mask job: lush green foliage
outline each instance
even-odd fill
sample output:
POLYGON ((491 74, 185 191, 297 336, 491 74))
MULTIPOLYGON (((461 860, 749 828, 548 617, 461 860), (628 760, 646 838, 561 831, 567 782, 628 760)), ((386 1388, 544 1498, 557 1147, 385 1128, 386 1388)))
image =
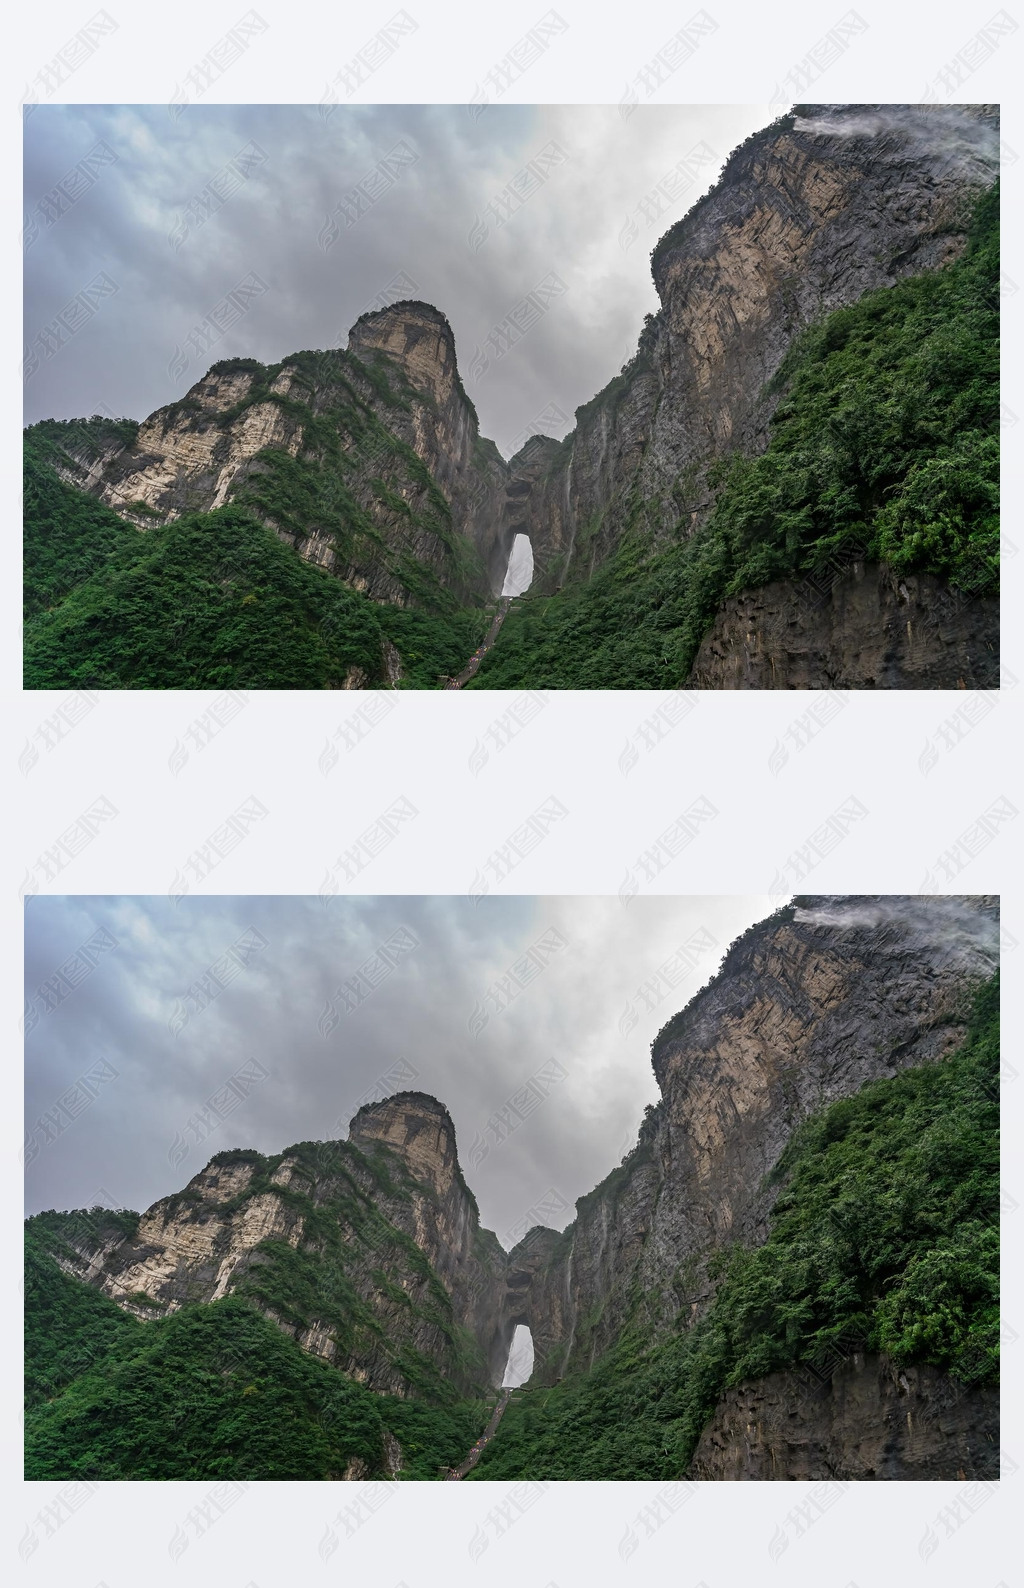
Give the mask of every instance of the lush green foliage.
POLYGON ((50 1242, 31 1229, 26 1232, 25 1269, 25 1405, 32 1408, 51 1399, 67 1385, 137 1339, 142 1327, 137 1320, 93 1288, 71 1279, 60 1270, 49 1253, 50 1242))
POLYGON ((25 685, 32 688, 339 688, 350 665, 362 667, 373 680, 381 676, 380 632, 370 603, 320 570, 304 562, 245 510, 229 506, 210 514, 190 515, 141 535, 110 558, 103 572, 78 587, 54 611, 39 617, 26 633, 25 685))
MULTIPOLYGON (((968 1041, 952 1057, 868 1086, 804 1123, 773 1173, 781 1187, 766 1244, 723 1255, 716 1297, 700 1322, 650 1346, 641 1321, 643 1300, 618 1345, 590 1370, 550 1389, 518 1390, 474 1476, 484 1479, 661 1479, 680 1477, 723 1388, 858 1342, 902 1362, 929 1362, 972 1384, 991 1380, 997 1367, 998 980, 979 995, 968 1041)), ((348 1174, 347 1144, 309 1142, 288 1150, 299 1166, 288 1189, 321 1251, 315 1260, 282 1242, 266 1241, 246 1294, 141 1322, 58 1268, 53 1257, 69 1240, 95 1245, 109 1228, 132 1229, 136 1214, 103 1211, 39 1215, 27 1225, 26 1343, 27 1476, 56 1479, 335 1479, 357 1458, 370 1476, 385 1476, 385 1430, 403 1446, 403 1478, 431 1478, 463 1458, 488 1418, 483 1401, 462 1401, 413 1353, 394 1352, 396 1363, 421 1393, 405 1401, 373 1393, 305 1352, 253 1307, 254 1300, 297 1328, 321 1318, 348 1340, 376 1331, 345 1275, 352 1251, 368 1244, 380 1255, 379 1286, 398 1308, 411 1305, 396 1275, 429 1280, 421 1253, 379 1211, 403 1191, 401 1162, 384 1150, 373 1156, 373 1198, 348 1174), (304 1166, 315 1172, 320 1190, 315 1204, 301 1189, 304 1166), (334 1175, 334 1190, 323 1197, 324 1174, 334 1175)), ((238 1150, 221 1155, 221 1163, 252 1162, 257 1173, 240 1198, 257 1195, 282 1160, 238 1150)), ((437 1286, 419 1316, 451 1328, 445 1295, 437 1286)))
POLYGON ((402 1478, 435 1479, 440 1466, 458 1463, 480 1432, 488 1415, 482 1403, 460 1402, 441 1407, 376 1394, 307 1353, 239 1297, 184 1308, 164 1319, 139 1324, 88 1287, 62 1273, 48 1256, 34 1255, 26 1309, 30 1359, 37 1364, 52 1356, 59 1366, 48 1373, 37 1369, 31 1382, 33 1401, 26 1418, 26 1477, 33 1479, 147 1480, 212 1479, 257 1480, 341 1479, 350 1460, 362 1461, 366 1477, 388 1476, 383 1435, 390 1432, 402 1445, 402 1478), (65 1374, 77 1364, 79 1371, 69 1384, 65 1374))
POLYGON ((384 638, 390 640, 407 663, 410 687, 435 686, 439 674, 460 668, 482 634, 484 614, 459 613, 446 617, 381 606, 296 555, 247 510, 236 506, 188 516, 144 533, 120 525, 123 539, 117 539, 118 520, 103 507, 51 477, 50 494, 61 496, 61 548, 51 559, 57 571, 40 571, 35 588, 65 580, 67 568, 97 526, 110 532, 112 548, 101 571, 80 584, 55 608, 36 617, 26 632, 25 685, 30 688, 215 688, 304 689, 340 688, 350 667, 361 667, 371 685, 385 682, 384 638))
MULTIPOLYGON (((269 1158, 251 1149, 228 1149, 213 1160, 219 1166, 252 1165, 251 1177, 217 1212, 230 1215, 273 1186, 276 1198, 302 1219, 302 1244, 265 1238, 233 1296, 212 1304, 187 1298, 180 1310, 160 1316, 161 1303, 141 1293, 127 1299, 141 1311, 141 1321, 56 1265, 100 1250, 114 1233, 135 1234, 138 1215, 103 1208, 36 1215, 26 1225, 26 1379, 28 1471, 33 1477, 158 1478, 339 1478, 350 1460, 359 1459, 369 1476, 386 1476, 385 1432, 399 1439, 403 1478, 435 1479, 440 1466, 459 1463, 487 1419, 483 1401, 463 1398, 457 1386, 484 1380, 483 1364, 474 1342, 453 1321, 451 1302, 421 1250, 388 1216, 414 1189, 403 1160, 378 1143, 360 1151, 345 1142, 304 1142, 269 1158), (267 1314, 289 1331, 324 1330, 359 1363, 387 1363, 407 1388, 408 1399, 377 1394, 302 1350, 267 1314), (272 1180, 286 1155, 291 1168, 286 1186, 272 1180), (411 1345, 413 1339, 431 1341, 430 1354, 411 1345)), ((163 1204, 165 1213, 193 1217, 203 1200, 187 1190, 163 1204)))
MULTIPOLYGON (((998 558, 998 189, 979 201, 966 254, 947 268, 909 278, 833 313, 796 341, 773 384, 782 393, 765 453, 732 461, 707 524, 689 537, 684 516, 667 546, 658 510, 634 499, 625 534, 613 555, 591 575, 576 538, 581 577, 553 596, 525 596, 512 607, 498 642, 469 688, 600 688, 683 686, 701 640, 725 597, 770 581, 842 565, 856 555, 947 576, 960 589, 995 592, 998 558)), ((680 478, 678 496, 687 504, 687 482, 680 478)))
POLYGON ((728 1254, 714 1301, 699 1324, 650 1348, 639 1321, 592 1370, 553 1388, 516 1391, 496 1439, 473 1474, 483 1479, 677 1478, 685 1472, 697 1441, 724 1387, 796 1364, 853 1339, 900 1362, 930 1362, 973 1384, 993 1378, 998 1364, 998 983, 995 979, 979 997, 970 1037, 954 1057, 869 1085, 806 1123, 792 1140, 775 1172, 782 1185, 765 1245, 728 1254))
POLYGON ((105 567, 118 552, 131 550, 139 533, 98 500, 65 485, 50 465, 27 451, 24 481, 24 509, 26 525, 31 525, 31 533, 26 533, 24 555, 24 614, 28 620, 56 606, 73 589, 105 567))
MULTIPOLYGON (((209 417, 193 397, 171 406, 199 423, 228 424, 258 402, 274 404, 302 438, 296 455, 283 446, 266 447, 239 480, 231 506, 140 533, 52 472, 63 460, 88 461, 112 446, 133 447, 137 426, 128 420, 46 421, 26 434, 26 685, 41 688, 337 688, 354 666, 374 685, 386 682, 385 638, 403 659, 403 688, 427 688, 460 671, 486 631, 489 615, 471 603, 484 578, 475 548, 453 527, 449 506, 416 453, 384 421, 409 409, 410 391, 401 370, 383 354, 367 362, 331 349, 298 353, 279 366, 225 360, 214 373, 254 373, 254 384, 233 408, 209 417), (376 604, 295 557, 266 524, 301 541, 314 534, 332 545, 341 565, 373 570, 394 601, 376 604), (288 392, 272 389, 283 371, 290 377, 288 392)), ((686 683, 698 647, 725 599, 741 590, 844 566, 855 556, 942 575, 967 593, 996 590, 998 535, 998 189, 980 200, 966 253, 946 268, 911 277, 830 315, 798 339, 771 385, 780 396, 766 452, 711 468, 709 484, 719 493, 709 518, 691 535, 695 471, 679 475, 672 492, 680 517, 666 525, 663 506, 633 495, 623 504, 625 528, 611 556, 599 563, 601 520, 578 526, 564 590, 517 599, 470 688, 677 688, 686 683)), ((613 408, 649 356, 649 328, 631 365, 579 412, 613 408)), ((130 502, 124 511, 152 519, 152 509, 130 502)))
MULTIPOLYGON (((404 378, 386 359, 368 365, 335 351, 295 353, 285 365, 263 366, 249 359, 222 361, 211 374, 253 373, 255 380, 235 406, 210 418, 192 397, 170 407, 198 422, 225 426, 257 403, 272 403, 296 426, 302 442, 297 456, 282 447, 265 447, 238 487, 231 505, 214 512, 195 512, 142 531, 57 475, 60 468, 79 471, 115 446, 131 449, 139 427, 130 421, 46 421, 25 432, 26 687, 319 689, 341 687, 350 669, 359 668, 370 686, 384 685, 391 673, 386 642, 395 647, 402 665, 401 688, 436 688, 440 677, 460 671, 485 632, 488 614, 460 603, 481 576, 475 551, 452 527, 450 508, 416 453, 380 421, 366 394, 390 408, 408 408, 404 378), (301 542, 313 533, 330 541, 342 563, 379 571, 405 605, 379 603, 297 555, 274 534, 275 528, 301 542), (285 367, 291 382, 287 393, 270 389, 285 367), (425 548, 446 569, 443 581, 423 555, 425 548)), ((125 511, 152 521, 161 517, 143 503, 129 503, 125 511)))
POLYGON ((127 418, 119 419, 97 414, 88 419, 50 420, 39 421, 26 432, 27 449, 42 462, 92 464, 105 454, 117 449, 131 447, 136 442, 140 426, 138 421, 127 418))

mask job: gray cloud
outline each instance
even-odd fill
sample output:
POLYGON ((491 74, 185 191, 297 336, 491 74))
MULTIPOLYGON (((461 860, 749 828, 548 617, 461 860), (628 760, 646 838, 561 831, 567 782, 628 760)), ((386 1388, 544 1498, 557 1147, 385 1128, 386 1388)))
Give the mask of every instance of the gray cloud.
POLYGON ((542 1203, 541 1222, 565 1225, 577 1197, 590 1190, 631 1148, 645 1105, 658 1097, 647 1050, 658 1029, 712 974, 733 937, 772 909, 767 895, 705 898, 547 898, 335 898, 187 898, 36 897, 28 905, 26 935, 26 1180, 28 1211, 108 1201, 141 1209, 181 1186, 219 1149, 250 1145, 270 1153, 302 1140, 341 1137, 364 1095, 416 1088, 442 1099, 455 1119, 463 1165, 487 1225, 505 1236, 542 1203))
POLYGON ((39 106, 26 124, 26 346, 102 271, 116 285, 68 342, 40 362, 27 384, 26 420, 108 411, 140 418, 177 397, 217 358, 250 354, 270 363, 301 348, 344 345, 350 325, 397 277, 416 284, 400 293, 432 301, 453 323, 462 371, 485 432, 505 450, 547 410, 546 432, 561 436, 571 427, 573 410, 603 386, 633 352, 644 314, 658 308, 647 257, 657 239, 713 181, 731 149, 772 115, 768 106, 637 107, 625 119, 616 107, 490 106, 476 119, 465 106, 337 106, 326 118, 316 106, 190 106, 174 121, 165 107, 39 106), (475 351, 513 308, 552 271, 564 285, 541 320, 476 381, 470 376, 475 351), (170 373, 190 331, 251 271, 267 288, 186 373, 170 373), (379 198, 349 226, 337 208, 363 178, 379 198), (401 142, 415 161, 389 168, 386 157, 401 142), (333 213, 338 239, 326 250, 317 242, 333 213), (675 170, 698 147, 695 169, 675 170), (552 404, 567 418, 551 421, 552 404))

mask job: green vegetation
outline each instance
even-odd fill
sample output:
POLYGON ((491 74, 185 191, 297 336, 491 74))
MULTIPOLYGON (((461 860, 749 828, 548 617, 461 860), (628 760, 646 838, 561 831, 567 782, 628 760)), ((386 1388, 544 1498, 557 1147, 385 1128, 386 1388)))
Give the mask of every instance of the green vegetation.
MULTIPOLYGON (((459 1463, 488 1418, 485 1403, 459 1390, 485 1377, 476 1344, 453 1320, 450 1300, 419 1246, 387 1217, 413 1186, 402 1160, 382 1145, 362 1152, 343 1142, 305 1142, 269 1158, 251 1149, 228 1149, 212 1160, 219 1167, 252 1166, 248 1183, 215 1211, 227 1215, 269 1190, 302 1222, 299 1248, 275 1237, 262 1240, 234 1295, 211 1304, 186 1297, 179 1310, 160 1316, 165 1304, 139 1291, 125 1299, 144 1314, 137 1319, 57 1265, 97 1250, 116 1232, 135 1233, 139 1215, 102 1209, 40 1214, 26 1224, 26 1340, 27 1472, 28 1477, 340 1479, 351 1461, 362 1462, 365 1477, 388 1477, 387 1434, 399 1440, 403 1478, 435 1479, 441 1466, 459 1463), (402 1397, 377 1394, 301 1348, 284 1330, 303 1332, 316 1328, 357 1361, 388 1366, 407 1393, 402 1397), (287 1157, 287 1184, 272 1180, 287 1157), (429 1342, 430 1355, 410 1342, 429 1342)), ((203 1219, 211 1205, 187 1192, 164 1202, 164 1211, 203 1219)))
POLYGON ((443 1408, 375 1393, 307 1353, 239 1297, 184 1308, 164 1319, 138 1323, 90 1288, 61 1273, 50 1257, 34 1256, 26 1305, 30 1360, 58 1359, 48 1377, 33 1376, 26 1422, 26 1478, 64 1480, 325 1480, 342 1478, 350 1462, 361 1462, 364 1477, 388 1477, 384 1434, 391 1434, 401 1445, 402 1479, 436 1479, 440 1465, 456 1465, 482 1430, 488 1412, 482 1403, 456 1402, 443 1408), (76 1326, 74 1346, 64 1344, 68 1319, 76 1326), (69 1364, 79 1370, 69 1383, 64 1380, 69 1364))
POLYGON ((24 556, 24 612, 28 621, 58 605, 67 594, 109 564, 112 558, 134 546, 139 533, 100 501, 64 484, 50 465, 39 458, 39 448, 26 453, 24 485, 24 509, 26 526, 31 525, 31 533, 26 533, 24 556))
MULTIPOLYGON (((402 1445, 402 1478, 431 1479, 463 1458, 488 1419, 484 1399, 462 1399, 451 1383, 477 1368, 472 1347, 452 1322, 449 1300, 413 1241, 388 1220, 388 1206, 408 1193, 408 1174, 400 1158, 382 1146, 363 1152, 347 1143, 306 1142, 270 1158, 245 1148, 219 1154, 219 1166, 253 1165, 251 1181, 221 1212, 262 1194, 285 1158, 294 1168, 277 1195, 303 1219, 303 1247, 266 1239, 237 1294, 211 1304, 188 1303, 165 1317, 134 1318, 57 1266, 73 1249, 93 1251, 114 1231, 134 1232, 137 1214, 102 1209, 40 1214, 26 1225, 26 1474, 35 1479, 331 1479, 357 1460, 368 1477, 387 1476, 388 1434, 402 1445), (406 1399, 375 1393, 303 1350, 264 1314, 269 1311, 289 1329, 326 1328, 346 1351, 385 1353, 411 1389, 406 1399), (448 1343, 445 1370, 407 1344, 409 1321, 429 1325, 448 1343), (371 1308, 353 1280, 370 1253, 375 1294, 371 1308)), ((859 1345, 903 1363, 931 1363, 971 1386, 994 1380, 998 1363, 998 1148, 999 990, 997 977, 979 992, 965 1043, 945 1061, 905 1070, 832 1105, 800 1126, 770 1177, 779 1189, 765 1245, 722 1252, 711 1270, 717 1293, 696 1325, 682 1309, 674 1331, 651 1346, 646 1297, 636 1290, 630 1319, 616 1346, 590 1369, 552 1387, 516 1391, 495 1439, 472 1476, 483 1479, 664 1479, 681 1477, 724 1388, 859 1345)), ((584 1351, 597 1316, 577 1320, 577 1345, 584 1351)), ((700 1277, 697 1260, 677 1277, 687 1294, 700 1277)), ((650 1151, 654 1109, 641 1129, 640 1152, 650 1151)), ((157 1310, 139 1293, 131 1303, 157 1310)))
POLYGON ((26 637, 25 685, 29 688, 339 688, 350 666, 361 667, 372 681, 382 676, 380 632, 371 603, 325 573, 303 561, 245 509, 226 507, 213 513, 190 515, 121 543, 104 568, 30 625, 26 637))
POLYGON ((138 1338, 142 1325, 101 1293, 63 1274, 50 1254, 51 1244, 39 1229, 26 1231, 25 1254, 25 1408, 33 1408, 48 1402, 79 1377, 102 1364, 138 1338))
MULTIPOLYGON (((682 687, 701 641, 726 597, 778 578, 806 575, 860 557, 942 575, 966 592, 995 591, 998 565, 998 188, 993 188, 978 203, 965 255, 947 267, 909 278, 831 314, 797 340, 772 384, 781 393, 767 450, 757 458, 737 457, 711 475, 720 492, 709 520, 690 537, 686 509, 695 505, 682 475, 675 494, 683 514, 667 546, 659 508, 634 497, 628 505, 626 532, 612 556, 584 583, 590 564, 580 557, 581 577, 553 596, 526 596, 512 607, 499 640, 469 688, 585 688, 682 687)), ((616 400, 615 382, 603 399, 616 400)))
POLYGON ((103 415, 95 415, 88 419, 46 420, 36 423, 26 433, 29 453, 39 460, 54 463, 93 463, 106 453, 134 446, 140 427, 139 422, 128 418, 113 418, 103 415))
POLYGON ((280 444, 262 449, 224 509, 186 514, 168 523, 146 503, 132 502, 124 510, 153 522, 144 532, 66 480, 114 448, 132 452, 139 428, 133 421, 46 421, 26 431, 25 559, 26 687, 340 689, 354 668, 367 686, 385 686, 393 673, 392 645, 402 666, 401 688, 437 688, 439 678, 459 671, 486 631, 487 613, 463 603, 483 577, 475 549, 453 529, 449 505, 415 452, 378 419, 371 402, 408 410, 407 386, 400 371, 383 357, 369 365, 336 351, 296 353, 282 365, 264 366, 248 358, 220 362, 212 374, 253 373, 249 391, 231 408, 210 416, 193 397, 163 411, 224 428, 258 403, 274 404, 301 439, 297 456, 280 444), (314 534, 330 543, 341 564, 382 578, 395 604, 376 601, 296 554, 274 531, 301 543, 314 534), (291 379, 287 392, 271 389, 283 372, 291 379))
MULTIPOLYGON (((154 507, 130 501, 131 525, 62 478, 119 449, 125 480, 139 430, 131 420, 44 421, 26 431, 26 686, 38 688, 340 688, 353 669, 368 686, 386 685, 398 650, 405 688, 432 688, 462 668, 486 632, 489 614, 476 604, 487 583, 476 549, 455 527, 445 498, 404 435, 413 405, 432 406, 384 352, 365 361, 338 349, 300 352, 277 365, 239 358, 213 365, 213 374, 254 376, 246 395, 218 414, 187 395, 163 414, 221 434, 257 403, 276 407, 289 437, 263 449, 237 474, 229 506, 159 525, 154 507), (301 548, 312 537, 335 556, 340 579, 302 561, 274 532, 301 548), (353 586, 369 578, 382 600, 371 601, 353 586)), ((825 317, 798 338, 768 389, 778 400, 765 453, 682 470, 670 490, 672 510, 631 490, 616 506, 617 544, 605 560, 605 514, 578 525, 563 589, 519 598, 469 688, 675 688, 684 686, 701 642, 726 598, 777 579, 825 578, 858 558, 939 575, 967 594, 996 593, 998 565, 998 187, 978 202, 964 254, 945 268, 911 277, 825 317), (691 530, 713 495, 709 517, 691 530)), ((599 409, 611 415, 650 359, 655 326, 649 323, 630 364, 577 413, 584 422, 599 409)), ((748 139, 754 155, 788 121, 786 117, 748 139)), ((477 461, 486 468, 496 455, 492 444, 477 439, 477 461)), ((669 231, 654 250, 654 269, 675 235, 669 231)), ((537 586, 549 588, 560 572, 541 569, 537 586)))
POLYGON ((341 688, 350 669, 359 668, 371 686, 385 682, 384 639, 392 641, 406 666, 406 687, 435 687, 439 673, 458 670, 484 633, 484 614, 458 612, 448 617, 381 606, 298 556, 248 510, 234 506, 187 516, 142 534, 123 525, 108 509, 53 478, 44 487, 56 502, 47 563, 33 565, 34 618, 26 630, 25 687, 30 688, 205 688, 316 689, 341 688), (70 567, 87 555, 93 533, 109 535, 105 564, 49 610, 43 610, 49 592, 67 584, 70 567))
POLYGON ((500 1434, 472 1475, 484 1479, 667 1479, 684 1475, 699 1437, 725 1387, 797 1364, 854 1339, 870 1350, 887 1352, 897 1363, 928 1362, 973 1385, 994 1379, 998 1361, 998 1145, 999 994, 997 977, 980 993, 967 1042, 946 1061, 903 1071, 831 1106, 797 1131, 772 1176, 781 1184, 768 1239, 759 1249, 737 1248, 723 1257, 715 1299, 700 1322, 651 1347, 639 1312, 616 1346, 589 1371, 548 1389, 518 1390, 505 1414, 500 1434))

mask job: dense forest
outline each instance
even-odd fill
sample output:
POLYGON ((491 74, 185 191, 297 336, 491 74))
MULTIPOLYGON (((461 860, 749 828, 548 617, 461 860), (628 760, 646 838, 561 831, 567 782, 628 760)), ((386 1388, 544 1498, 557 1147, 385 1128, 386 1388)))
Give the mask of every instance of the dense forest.
POLYGON ((377 603, 301 557, 258 518, 253 507, 231 505, 210 513, 194 513, 141 532, 94 498, 59 479, 49 458, 48 435, 38 426, 26 438, 25 535, 26 688, 206 688, 341 689, 351 668, 359 668, 370 688, 387 683, 384 641, 393 644, 402 661, 404 687, 434 688, 440 675, 457 671, 482 637, 490 618, 440 595, 433 609, 377 603))
POLYGON ((431 1479, 462 1458, 487 1421, 488 1406, 449 1395, 441 1401, 379 1395, 307 1353, 242 1296, 185 1306, 165 1318, 141 1321, 57 1266, 41 1224, 31 1220, 26 1245, 26 1477, 30 1479, 339 1479, 347 1475, 431 1479), (392 1472, 392 1440, 401 1446, 401 1473, 392 1472))

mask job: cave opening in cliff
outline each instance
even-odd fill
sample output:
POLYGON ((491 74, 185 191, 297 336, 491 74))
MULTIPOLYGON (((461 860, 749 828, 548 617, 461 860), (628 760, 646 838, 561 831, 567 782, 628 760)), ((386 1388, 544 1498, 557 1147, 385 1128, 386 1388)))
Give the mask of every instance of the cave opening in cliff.
POLYGON ((515 1328, 502 1381, 502 1388, 514 1388, 525 1384, 532 1375, 534 1364, 534 1349, 532 1335, 528 1325, 519 1322, 515 1328))
POLYGON ((532 583, 534 564, 531 540, 528 535, 516 532, 511 548, 504 582, 501 592, 502 597, 516 597, 526 592, 532 583))

